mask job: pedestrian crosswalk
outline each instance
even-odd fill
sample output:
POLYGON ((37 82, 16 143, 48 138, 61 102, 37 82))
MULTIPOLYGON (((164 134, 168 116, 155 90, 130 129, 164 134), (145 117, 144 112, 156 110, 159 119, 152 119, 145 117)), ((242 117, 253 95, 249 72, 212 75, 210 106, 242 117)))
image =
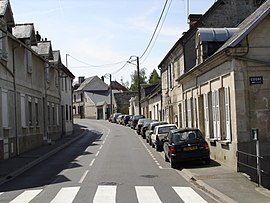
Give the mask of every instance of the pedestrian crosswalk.
MULTIPOLYGON (((99 203, 117 203, 117 185, 98 185, 93 197, 92 202, 90 198, 88 202, 99 203)), ((79 185, 74 187, 64 187, 60 189, 54 197, 50 200, 46 200, 46 202, 55 203, 70 203, 81 202, 78 193, 80 189, 79 185)), ((136 198, 138 203, 161 203, 163 202, 157 192, 154 186, 135 186, 134 189, 136 194, 136 198)), ((43 201, 39 201, 39 195, 47 191, 40 189, 30 189, 22 192, 16 197, 8 201, 6 197, 2 199, 6 192, 0 192, 0 202, 19 203, 28 203, 34 200, 37 202, 45 202, 43 201)), ((173 190, 181 200, 176 201, 178 202, 193 203, 206 203, 206 201, 196 192, 190 187, 173 186, 173 187, 168 188, 173 190)), ((129 199, 125 200, 130 203, 129 199)))

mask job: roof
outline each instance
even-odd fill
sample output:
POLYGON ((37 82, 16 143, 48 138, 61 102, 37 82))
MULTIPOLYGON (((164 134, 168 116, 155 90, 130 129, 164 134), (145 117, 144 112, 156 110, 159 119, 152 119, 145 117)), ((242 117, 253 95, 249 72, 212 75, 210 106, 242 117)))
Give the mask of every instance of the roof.
POLYGON ((15 24, 15 23, 12 10, 10 4, 9 0, 0 0, 0 16, 5 16, 6 20, 9 25, 14 26, 15 24))
POLYGON ((108 92, 104 94, 99 94, 91 92, 86 92, 86 95, 94 102, 96 106, 102 106, 106 103, 105 102, 108 104, 110 104, 110 94, 109 96, 108 92))
POLYGON ((79 87, 76 91, 82 91, 80 90, 89 91, 107 91, 108 89, 108 85, 97 76, 94 76, 87 78, 81 83, 79 87))
POLYGON ((112 89, 117 90, 128 91, 128 89, 124 86, 119 83, 120 82, 115 81, 111 81, 111 83, 112 89))
POLYGON ((198 36, 200 41, 205 41, 209 42, 218 41, 223 41, 223 42, 228 40, 239 28, 198 28, 197 33, 198 36))
POLYGON ((71 78, 74 79, 75 77, 71 71, 66 67, 62 64, 61 69, 61 70, 71 78))
POLYGON ((51 42, 52 41, 40 41, 42 42, 38 42, 37 45, 38 46, 32 46, 32 49, 38 53, 39 55, 47 57, 49 59, 53 59, 52 51, 51 42))
POLYGON ((31 45, 37 45, 37 42, 35 34, 34 25, 33 23, 28 23, 30 24, 16 24, 16 26, 12 28, 12 33, 16 38, 21 39, 30 39, 31 41, 31 45))
POLYGON ((237 45, 251 32, 264 18, 269 15, 270 11, 270 1, 267 1, 261 5, 258 9, 249 16, 241 23, 239 24, 238 28, 239 28, 237 32, 219 49, 221 50, 227 47, 234 47, 237 45))

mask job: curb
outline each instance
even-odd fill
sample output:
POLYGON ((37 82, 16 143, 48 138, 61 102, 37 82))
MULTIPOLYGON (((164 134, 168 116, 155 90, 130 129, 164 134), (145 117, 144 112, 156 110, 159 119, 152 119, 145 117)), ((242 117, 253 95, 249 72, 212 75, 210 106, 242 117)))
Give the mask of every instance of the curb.
POLYGON ((186 169, 181 170, 183 171, 178 171, 178 172, 183 178, 189 182, 191 182, 195 185, 200 189, 206 193, 210 196, 217 201, 221 203, 236 203, 238 202, 234 200, 212 187, 207 184, 203 181, 201 180, 197 180, 195 177, 196 174, 193 173, 186 169))
POLYGON ((44 155, 27 164, 23 167, 18 169, 13 172, 12 172, 4 177, 0 178, 0 185, 1 185, 13 179, 31 168, 43 161, 47 159, 58 152, 71 144, 82 137, 86 132, 85 129, 81 134, 76 136, 65 143, 54 149, 50 151, 44 155))

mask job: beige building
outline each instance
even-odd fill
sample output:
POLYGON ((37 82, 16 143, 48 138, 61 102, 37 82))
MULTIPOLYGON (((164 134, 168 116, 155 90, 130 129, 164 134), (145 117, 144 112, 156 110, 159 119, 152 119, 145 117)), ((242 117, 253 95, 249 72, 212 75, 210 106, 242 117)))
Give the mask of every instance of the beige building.
MULTIPOLYGON (((197 28, 195 36, 196 65, 176 78, 177 86, 173 87, 179 89, 179 95, 177 100, 177 104, 179 111, 174 113, 178 114, 179 127, 197 127, 203 131, 207 140, 210 144, 211 154, 211 158, 236 170, 240 170, 245 172, 252 176, 257 172, 239 164, 241 157, 239 151, 252 154, 255 154, 255 143, 252 139, 251 134, 252 129, 255 128, 259 130, 259 138, 261 149, 261 156, 270 156, 269 146, 270 142, 269 129, 269 107, 268 102, 270 98, 270 88, 269 84, 270 78, 269 55, 270 50, 269 42, 270 20, 269 16, 270 12, 270 2, 267 1, 243 21, 239 26, 231 28, 197 28)), ((256 167, 255 159, 245 157, 245 164, 250 164, 256 167)), ((161 68, 163 75, 168 71, 161 68)), ((168 95, 163 93, 163 99, 168 95)))

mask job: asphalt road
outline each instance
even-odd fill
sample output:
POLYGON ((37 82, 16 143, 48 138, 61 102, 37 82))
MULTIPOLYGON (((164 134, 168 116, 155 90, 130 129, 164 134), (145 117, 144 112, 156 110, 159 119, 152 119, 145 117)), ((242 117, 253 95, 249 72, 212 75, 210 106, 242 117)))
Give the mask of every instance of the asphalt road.
POLYGON ((90 202, 99 203, 108 203, 112 202, 123 203, 157 203, 162 202, 166 203, 187 202, 197 203, 210 202, 216 202, 202 191, 190 183, 180 176, 177 169, 171 169, 169 163, 165 162, 161 153, 156 151, 152 148, 132 129, 105 121, 87 120, 78 120, 82 126, 88 129, 88 133, 68 147, 62 150, 50 158, 10 181, 0 186, 0 191, 4 191, 0 196, 0 202, 23 203, 29 202, 34 203, 60 202, 65 203, 73 202, 84 203, 90 202))

